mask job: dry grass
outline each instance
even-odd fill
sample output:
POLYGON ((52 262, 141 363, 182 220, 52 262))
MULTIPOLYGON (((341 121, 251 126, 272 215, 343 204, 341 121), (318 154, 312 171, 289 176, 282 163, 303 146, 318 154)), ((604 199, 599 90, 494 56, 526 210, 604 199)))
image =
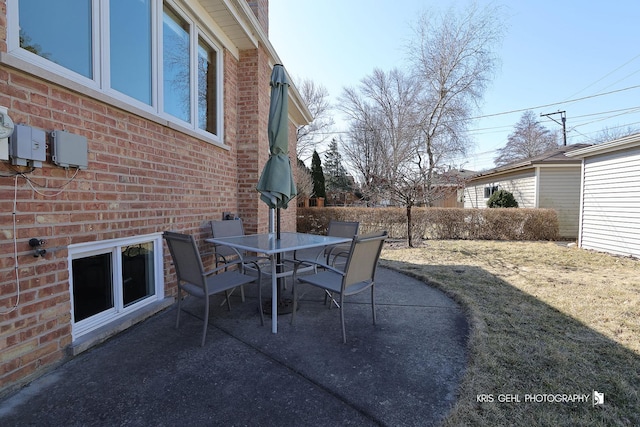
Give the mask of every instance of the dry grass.
POLYGON ((640 281, 640 261, 577 249, 554 243, 540 242, 452 241, 428 241, 420 248, 401 248, 389 243, 383 252, 381 264, 418 277, 447 292, 467 310, 472 327, 469 343, 469 362, 457 403, 445 424, 449 426, 472 425, 508 426, 527 425, 572 426, 577 425, 640 426, 640 281), (526 395, 589 394, 589 403, 524 402, 526 395), (593 407, 592 390, 605 393, 605 404, 593 407), (498 402, 503 394, 517 395, 521 403, 498 402), (479 402, 478 395, 493 395, 494 402, 479 402))

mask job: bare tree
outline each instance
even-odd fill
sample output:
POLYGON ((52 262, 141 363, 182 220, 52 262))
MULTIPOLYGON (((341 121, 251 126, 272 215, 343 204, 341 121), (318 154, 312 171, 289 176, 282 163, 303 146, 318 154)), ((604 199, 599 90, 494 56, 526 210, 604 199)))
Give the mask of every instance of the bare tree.
POLYGON ((296 167, 294 167, 293 172, 297 190, 299 191, 297 195, 298 199, 303 199, 311 197, 313 190, 313 180, 311 174, 311 172, 302 161, 298 159, 296 163, 296 167))
POLYGON ((379 160, 385 158, 384 144, 381 132, 378 126, 379 122, 375 112, 370 110, 361 104, 360 96, 354 90, 348 89, 344 91, 354 102, 353 116, 350 122, 348 134, 346 141, 342 141, 346 161, 356 173, 361 186, 361 193, 368 204, 375 205, 379 203, 383 197, 383 191, 379 183, 384 173, 384 163, 379 160))
POLYGON ((450 159, 465 154, 470 144, 466 131, 470 120, 498 64, 498 59, 493 49, 503 38, 502 9, 491 5, 481 9, 473 2, 466 10, 460 12, 450 7, 445 13, 426 12, 421 16, 414 28, 416 37, 408 46, 409 56, 415 78, 420 81, 422 89, 422 109, 419 124, 425 146, 427 181, 427 194, 431 191, 434 175, 439 167, 450 159))
POLYGON ((317 144, 321 143, 328 138, 330 130, 334 123, 331 113, 331 106, 328 99, 329 94, 326 88, 322 85, 318 85, 311 80, 307 79, 303 79, 298 87, 301 97, 311 112, 313 119, 311 123, 297 128, 297 146, 296 153, 298 158, 304 161, 310 158, 317 144))
POLYGON ((640 129, 629 126, 620 126, 616 127, 606 127, 600 130, 597 135, 593 139, 593 143, 601 143, 618 139, 638 133, 640 133, 640 129))
POLYGON ((500 166, 521 160, 537 156, 545 152, 558 148, 559 140, 559 131, 551 131, 542 125, 533 111, 527 110, 523 114, 518 122, 515 126, 514 132, 509 135, 507 141, 506 145, 498 150, 498 155, 494 160, 495 166, 500 166))
POLYGON ((371 76, 365 77, 357 89, 346 88, 340 99, 341 109, 349 116, 351 126, 348 139, 344 144, 346 156, 350 163, 361 175, 363 194, 375 203, 384 200, 407 207, 408 243, 412 245, 411 230, 411 209, 420 198, 424 187, 424 151, 420 138, 420 129, 416 124, 419 118, 420 87, 415 80, 396 68, 388 73, 376 69, 371 76))
POLYGON ((357 89, 345 88, 340 98, 340 109, 349 117, 350 129, 347 140, 343 142, 345 157, 349 163, 361 176, 363 183, 362 192, 374 201, 379 201, 383 197, 391 198, 393 187, 399 177, 402 168, 413 156, 417 132, 415 111, 418 93, 417 86, 401 70, 395 69, 388 73, 375 69, 373 74, 362 79, 357 89))

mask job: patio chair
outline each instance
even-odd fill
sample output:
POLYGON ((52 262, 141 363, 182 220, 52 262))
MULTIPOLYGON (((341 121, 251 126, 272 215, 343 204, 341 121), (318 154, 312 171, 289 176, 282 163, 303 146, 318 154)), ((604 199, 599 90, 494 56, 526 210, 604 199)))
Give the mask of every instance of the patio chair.
MULTIPOLYGON (((359 222, 335 221, 330 221, 327 232, 327 236, 346 237, 353 238, 358 234, 359 228, 359 222)), ((350 243, 344 243, 346 244, 331 245, 325 248, 326 264, 330 265, 334 265, 337 257, 346 257, 350 248, 350 243), (334 257, 333 261, 331 261, 331 257, 334 257)))
MULTIPOLYGON (((346 343, 346 334, 344 318, 344 298, 358 293, 370 288, 373 320, 375 326, 376 320, 374 292, 376 268, 384 241, 387 237, 387 231, 356 236, 352 242, 347 257, 344 271, 330 265, 316 262, 316 266, 323 269, 314 274, 297 277, 297 268, 294 272, 294 276, 301 282, 322 288, 340 310, 343 343, 346 343), (334 294, 340 294, 338 303, 334 298, 334 294)), ((293 280, 293 311, 291 321, 292 325, 296 315, 298 298, 296 280, 293 280)))
MULTIPOLYGON (((240 257, 243 261, 246 268, 252 270, 257 269, 259 274, 271 275, 271 267, 270 258, 266 256, 250 255, 245 251, 239 251, 233 248, 222 245, 215 245, 216 260, 223 262, 236 256, 240 257)), ((228 237, 245 235, 243 224, 241 219, 229 220, 211 221, 211 227, 213 238, 224 237, 228 237)), ((282 277, 287 277, 293 275, 293 268, 285 268, 292 260, 283 255, 281 261, 282 277)), ((244 302, 244 293, 241 287, 242 298, 244 302)), ((286 281, 283 286, 286 288, 286 281)))
MULTIPOLYGON (((325 264, 330 265, 334 265, 338 257, 346 257, 350 248, 350 243, 344 243, 346 244, 330 245, 326 246, 319 252, 297 251, 294 255, 294 260, 298 263, 304 263, 308 261, 318 264, 323 256, 326 260, 325 264)), ((359 227, 359 222, 337 221, 331 220, 328 225, 327 236, 342 237, 347 237, 352 239, 357 235, 359 227)))
MULTIPOLYGON (((210 221, 211 230, 213 238, 218 238, 238 236, 245 236, 243 221, 240 219, 235 219, 231 220, 210 221)), ((248 255, 247 252, 240 252, 233 248, 223 245, 215 245, 215 250, 216 262, 224 263, 235 256, 239 256, 246 264, 257 262, 268 261, 269 257, 261 256, 248 255)))
MULTIPOLYGON (((226 245, 214 245, 214 251, 216 262, 216 266, 226 263, 235 258, 241 259, 245 268, 257 271, 259 276, 261 273, 261 266, 268 264, 269 257, 250 255, 245 251, 239 251, 226 245)), ((215 220, 210 222, 212 237, 217 238, 241 236, 245 235, 243 223, 241 219, 235 219, 233 220, 215 220)), ((243 287, 241 287, 241 296, 243 303, 245 299, 243 287)))
POLYGON ((231 309, 229 291, 239 286, 254 282, 258 284, 258 299, 261 325, 264 325, 264 317, 262 311, 262 299, 260 282, 261 276, 256 277, 244 274, 243 263, 240 259, 222 264, 209 271, 205 271, 200 254, 196 245, 195 239, 190 235, 167 231, 163 233, 173 260, 176 272, 178 289, 177 298, 177 310, 176 329, 179 325, 183 290, 194 297, 205 299, 204 322, 201 345, 204 346, 206 337, 209 317, 209 300, 212 295, 224 292, 229 310, 231 309), (232 265, 238 268, 229 269, 232 265))

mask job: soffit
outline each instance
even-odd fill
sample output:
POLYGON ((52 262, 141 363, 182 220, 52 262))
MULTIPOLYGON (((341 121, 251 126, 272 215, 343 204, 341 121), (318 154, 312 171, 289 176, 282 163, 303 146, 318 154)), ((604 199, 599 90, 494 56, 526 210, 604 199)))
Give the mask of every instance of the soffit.
MULTIPOLYGON (((237 50, 256 49, 260 43, 265 47, 270 59, 270 65, 281 63, 280 59, 253 12, 245 0, 197 0, 199 7, 203 9, 224 34, 225 38, 235 46, 237 50)), ((292 83, 290 87, 289 96, 292 106, 289 111, 292 119, 296 127, 310 123, 314 119, 296 87, 292 83)), ((290 83, 292 78, 288 77, 290 83)))
POLYGON ((216 23, 229 39, 239 50, 252 49, 258 46, 259 35, 256 32, 258 24, 250 9, 247 12, 248 6, 245 1, 219 0, 198 0, 199 3, 206 12, 216 23))

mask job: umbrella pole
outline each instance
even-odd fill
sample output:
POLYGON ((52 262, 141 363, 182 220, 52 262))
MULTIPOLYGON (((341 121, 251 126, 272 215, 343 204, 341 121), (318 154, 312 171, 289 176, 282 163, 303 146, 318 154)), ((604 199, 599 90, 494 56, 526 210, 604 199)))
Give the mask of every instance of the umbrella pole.
MULTIPOLYGON (((279 240, 281 239, 281 215, 280 208, 276 208, 276 215, 277 218, 276 223, 276 239, 279 240)), ((282 277, 278 277, 278 305, 279 307, 284 303, 281 295, 283 286, 283 282, 284 278, 282 277)), ((279 276, 282 272, 282 268, 281 253, 277 253, 277 261, 276 274, 279 276)))
POLYGON ((274 232, 275 234, 274 217, 274 210, 275 209, 271 208, 269 210, 269 233, 273 234, 274 232))
POLYGON ((276 210, 277 214, 277 218, 276 235, 277 240, 280 240, 281 238, 281 217, 280 208, 279 208, 276 210))
MULTIPOLYGON (((275 270, 276 278, 276 298, 269 301, 264 304, 263 309, 264 313, 271 314, 275 308, 279 314, 286 314, 291 313, 293 305, 292 300, 282 297, 282 291, 285 278, 283 277, 279 277, 283 271, 282 260, 281 253, 277 253, 276 256, 275 270)), ((269 214, 269 233, 276 236, 276 240, 281 238, 281 213, 279 208, 277 209, 270 209, 269 214)))

